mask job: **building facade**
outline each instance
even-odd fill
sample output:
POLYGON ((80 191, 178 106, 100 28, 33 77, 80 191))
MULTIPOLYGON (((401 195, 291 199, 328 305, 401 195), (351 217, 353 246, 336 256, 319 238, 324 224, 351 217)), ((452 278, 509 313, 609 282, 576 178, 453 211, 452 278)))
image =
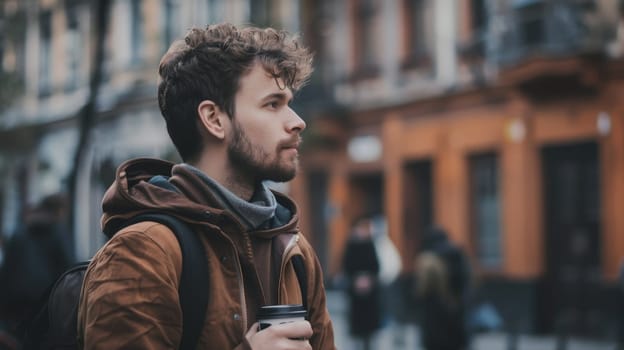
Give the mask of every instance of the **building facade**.
POLYGON ((328 248, 320 255, 331 276, 339 273, 342 250, 347 239, 351 220, 363 213, 377 212, 386 216, 388 232, 402 254, 405 277, 410 275, 422 235, 430 225, 441 225, 470 256, 477 282, 478 298, 494 302, 510 327, 523 331, 554 332, 565 326, 568 331, 591 334, 611 334, 615 279, 624 255, 624 217, 619 212, 624 202, 624 84, 620 9, 618 1, 496 0, 352 0, 326 3, 321 23, 328 23, 313 42, 320 42, 322 84, 332 93, 329 108, 313 111, 308 130, 308 148, 302 158, 305 170, 292 188, 305 207, 303 217, 318 246, 328 248))

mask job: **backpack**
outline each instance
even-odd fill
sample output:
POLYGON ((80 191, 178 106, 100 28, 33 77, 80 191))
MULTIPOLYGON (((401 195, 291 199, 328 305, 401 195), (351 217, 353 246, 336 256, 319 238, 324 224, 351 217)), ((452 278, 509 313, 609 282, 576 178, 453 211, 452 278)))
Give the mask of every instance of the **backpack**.
MULTIPOLYGON (((85 261, 77 264, 62 274, 44 295, 41 306, 36 314, 22 325, 22 337, 24 341, 23 349, 77 349, 77 314, 81 288, 89 261, 85 261)), ((170 215, 153 213, 140 215, 124 222, 122 226, 127 226, 144 221, 154 221, 168 226, 174 233, 180 245, 182 252, 182 271, 179 294, 183 317, 183 328, 180 349, 194 349, 202 329, 208 300, 208 270, 206 255, 202 244, 199 238, 188 225, 170 215)))
MULTIPOLYGON (((77 349, 77 315, 81 289, 89 261, 85 261, 77 264, 62 274, 44 295, 40 307, 37 312, 23 324, 20 331, 24 350, 37 349, 77 349)), ((139 215, 124 222, 119 228, 143 221, 154 221, 168 226, 175 235, 180 245, 182 253, 182 272, 179 290, 180 301, 183 317, 183 328, 180 349, 195 349, 204 325, 205 315, 208 302, 209 279, 204 277, 209 274, 206 253, 200 239, 188 225, 172 216, 160 213, 152 213, 139 215)), ((301 256, 294 256, 293 263, 302 293, 305 308, 307 302, 306 273, 301 256)))

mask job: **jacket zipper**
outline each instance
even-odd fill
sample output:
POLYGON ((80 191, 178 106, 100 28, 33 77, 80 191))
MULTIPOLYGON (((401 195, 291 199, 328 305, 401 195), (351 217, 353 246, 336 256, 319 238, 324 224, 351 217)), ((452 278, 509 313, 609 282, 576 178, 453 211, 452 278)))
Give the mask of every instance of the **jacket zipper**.
MULTIPOLYGON (((240 293, 239 294, 241 305, 241 316, 243 325, 242 330, 242 334, 244 338, 247 331, 248 325, 248 317, 247 313, 246 304, 245 288, 242 269, 238 256, 236 256, 232 259, 235 261, 237 269, 237 276, 240 293)), ((221 236, 225 238, 230 244, 234 248, 234 252, 237 253, 236 246, 230 237, 222 232, 220 232, 221 236)))

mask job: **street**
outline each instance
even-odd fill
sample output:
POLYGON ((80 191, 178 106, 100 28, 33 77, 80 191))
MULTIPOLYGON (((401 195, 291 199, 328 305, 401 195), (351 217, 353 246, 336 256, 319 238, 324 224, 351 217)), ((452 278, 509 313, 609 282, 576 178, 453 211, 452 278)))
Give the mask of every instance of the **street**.
MULTIPOLYGON (((615 342, 598 341, 573 338, 568 341, 565 347, 558 348, 557 339, 553 336, 518 335, 515 349, 510 344, 508 334, 500 332, 480 334, 472 338, 471 350, 578 350, 616 350, 615 342)), ((398 325, 394 324, 379 331, 374 336, 371 348, 375 350, 421 350, 419 343, 419 334, 418 327, 413 324, 398 325)), ((337 350, 359 350, 357 341, 349 336, 347 320, 347 301, 342 291, 330 290, 327 294, 329 311, 331 315, 334 327, 337 350)))

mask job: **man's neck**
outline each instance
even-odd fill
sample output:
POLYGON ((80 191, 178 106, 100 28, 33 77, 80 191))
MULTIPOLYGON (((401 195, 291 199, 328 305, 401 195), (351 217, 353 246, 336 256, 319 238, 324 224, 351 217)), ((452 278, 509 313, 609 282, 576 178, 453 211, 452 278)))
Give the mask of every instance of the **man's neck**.
POLYGON ((195 167, 233 193, 240 198, 249 201, 254 193, 256 187, 256 183, 254 179, 239 174, 232 169, 226 161, 205 156, 196 162, 189 162, 189 164, 195 167))
POLYGON ((256 186, 254 182, 246 181, 237 177, 237 176, 233 174, 231 175, 226 175, 225 179, 220 183, 229 190, 244 200, 249 201, 253 195, 256 186))

